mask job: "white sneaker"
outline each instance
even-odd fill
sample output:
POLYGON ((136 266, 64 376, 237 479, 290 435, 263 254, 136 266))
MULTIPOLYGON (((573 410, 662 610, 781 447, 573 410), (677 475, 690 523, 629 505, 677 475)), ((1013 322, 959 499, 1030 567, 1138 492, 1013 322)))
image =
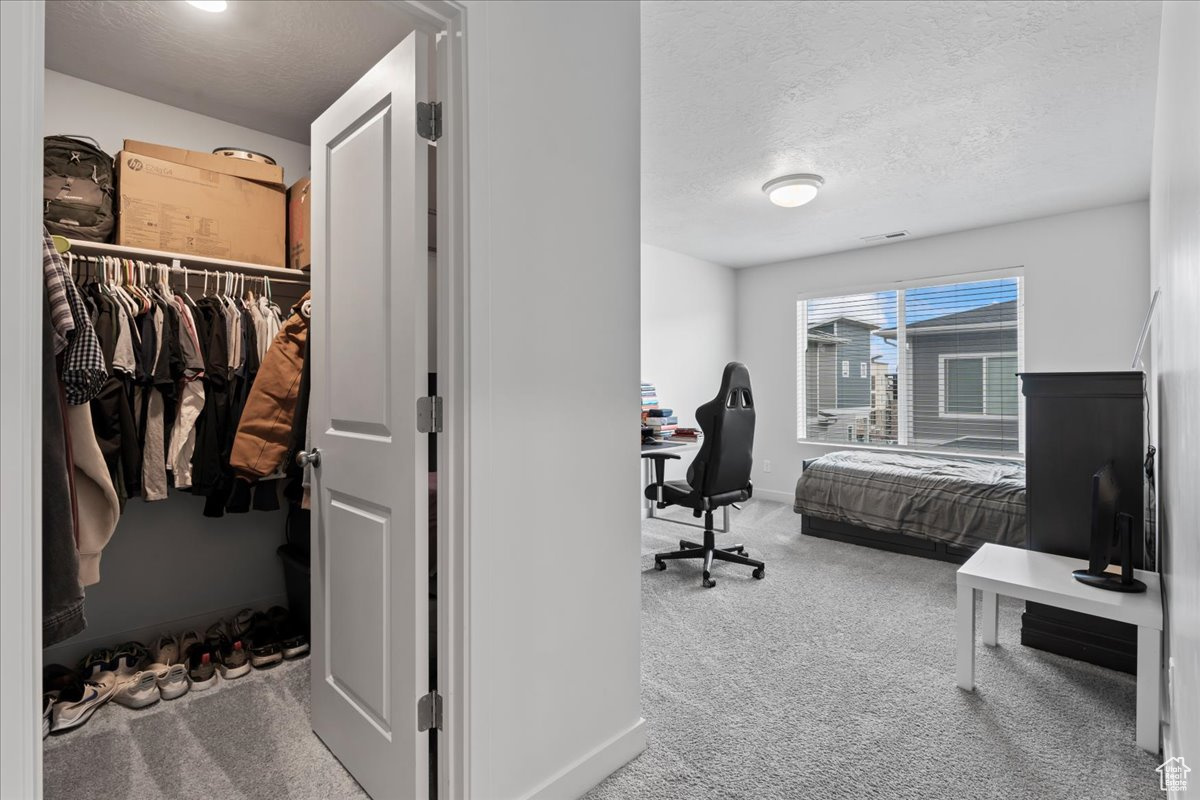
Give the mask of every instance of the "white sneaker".
POLYGON ((113 696, 117 688, 117 676, 111 671, 100 671, 84 681, 78 690, 63 690, 51 713, 51 730, 56 732, 76 727, 85 723, 96 710, 113 696))
POLYGON ((159 701, 161 697, 157 684, 157 677, 154 672, 147 670, 137 672, 121 682, 112 698, 114 702, 132 709, 143 708, 159 701))
POLYGON ((176 699, 186 693, 190 687, 187 675, 187 668, 185 664, 175 663, 169 665, 161 663, 148 665, 147 670, 155 674, 158 689, 163 699, 168 700, 176 699))

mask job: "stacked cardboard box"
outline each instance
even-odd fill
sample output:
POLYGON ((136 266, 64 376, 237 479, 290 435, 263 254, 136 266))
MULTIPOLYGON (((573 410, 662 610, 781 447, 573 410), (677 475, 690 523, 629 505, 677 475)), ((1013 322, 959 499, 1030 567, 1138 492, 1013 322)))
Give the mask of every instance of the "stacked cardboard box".
POLYGON ((116 243, 122 245, 282 267, 286 264, 286 202, 282 168, 271 164, 129 140, 117 160, 117 183, 120 196, 116 243))

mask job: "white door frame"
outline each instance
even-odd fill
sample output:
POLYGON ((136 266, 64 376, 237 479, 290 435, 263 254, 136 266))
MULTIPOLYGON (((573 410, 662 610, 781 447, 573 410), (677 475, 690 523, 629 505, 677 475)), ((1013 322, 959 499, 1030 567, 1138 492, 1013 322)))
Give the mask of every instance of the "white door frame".
MULTIPOLYGON (((0 180, 0 394, 0 636, 7 657, 0 661, 0 797, 42 797, 41 688, 41 318, 40 235, 41 182, 40 169, 44 92, 44 3, 40 0, 13 0, 0 4, 0 180)), ((443 103, 443 137, 438 143, 438 391, 445 399, 445 432, 438 438, 438 687, 444 698, 444 732, 439 739, 439 797, 469 797, 468 730, 469 520, 467 515, 469 306, 467 214, 465 7, 455 0, 388 0, 420 24, 445 33, 439 38, 437 98, 443 103)))

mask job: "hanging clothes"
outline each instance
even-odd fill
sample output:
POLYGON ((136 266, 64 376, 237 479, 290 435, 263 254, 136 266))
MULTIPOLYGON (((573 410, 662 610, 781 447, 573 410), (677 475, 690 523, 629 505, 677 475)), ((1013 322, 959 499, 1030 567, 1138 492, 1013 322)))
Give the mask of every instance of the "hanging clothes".
POLYGON ((48 232, 43 227, 43 273, 50 296, 57 299, 57 308, 51 299, 52 344, 56 353, 63 352, 64 356, 60 377, 67 402, 74 405, 87 403, 98 394, 108 376, 108 371, 86 307, 48 232), (70 324, 65 317, 68 312, 71 318, 70 324))
POLYGON ((238 428, 230 464, 238 477, 248 481, 266 477, 279 471, 293 446, 293 425, 301 394, 300 390, 304 369, 309 327, 309 305, 311 293, 307 293, 292 309, 293 313, 283 325, 265 356, 238 428))
POLYGON ((43 644, 49 646, 73 636, 86 628, 72 503, 63 501, 71 496, 70 476, 71 468, 68 457, 67 431, 64 419, 65 400, 59 378, 55 355, 56 337, 48 291, 44 291, 43 309, 42 398, 42 574, 43 644))
POLYGON ((121 507, 104 458, 94 432, 90 408, 86 406, 67 406, 66 413, 71 450, 77 511, 76 537, 79 556, 79 581, 85 587, 98 583, 100 579, 100 562, 102 550, 109 542, 116 528, 121 512, 121 507))

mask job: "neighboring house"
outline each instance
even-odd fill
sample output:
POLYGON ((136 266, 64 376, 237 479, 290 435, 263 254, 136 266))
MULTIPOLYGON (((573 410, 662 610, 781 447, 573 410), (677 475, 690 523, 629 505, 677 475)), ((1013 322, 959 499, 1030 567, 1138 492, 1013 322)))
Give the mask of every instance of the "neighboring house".
POLYGON ((843 316, 809 326, 807 334, 807 351, 805 361, 807 421, 808 435, 813 438, 864 441, 882 436, 882 428, 873 427, 873 417, 883 418, 887 415, 872 413, 879 400, 877 396, 878 378, 871 362, 871 336, 877 325, 843 316))
MULTIPOLYGON (((1019 417, 1018 354, 1018 323, 1017 302, 1013 300, 923 320, 905 326, 909 345, 908 366, 912 379, 912 433, 909 444, 936 446, 963 444, 965 439, 975 449, 1017 450, 1019 417)), ((897 334, 895 328, 877 331, 880 337, 894 341, 897 334)))
POLYGON ((876 325, 846 317, 838 318, 809 326, 808 333, 809 342, 808 379, 817 381, 818 392, 809 392, 809 398, 817 397, 817 409, 822 410, 857 408, 866 409, 871 405, 871 384, 870 371, 871 351, 870 336, 876 325), (816 359, 812 357, 814 341, 817 345, 816 359))

